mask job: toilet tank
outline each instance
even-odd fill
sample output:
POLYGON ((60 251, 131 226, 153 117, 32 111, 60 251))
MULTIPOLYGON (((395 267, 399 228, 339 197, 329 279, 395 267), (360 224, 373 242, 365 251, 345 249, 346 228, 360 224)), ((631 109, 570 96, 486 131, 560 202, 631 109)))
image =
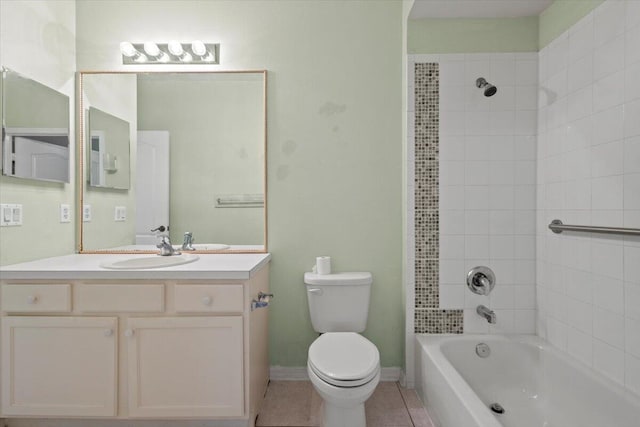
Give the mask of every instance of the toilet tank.
POLYGON ((349 272, 324 275, 313 273, 305 273, 304 280, 306 287, 311 320, 314 330, 318 332, 363 332, 366 327, 369 305, 372 276, 370 272, 349 272))

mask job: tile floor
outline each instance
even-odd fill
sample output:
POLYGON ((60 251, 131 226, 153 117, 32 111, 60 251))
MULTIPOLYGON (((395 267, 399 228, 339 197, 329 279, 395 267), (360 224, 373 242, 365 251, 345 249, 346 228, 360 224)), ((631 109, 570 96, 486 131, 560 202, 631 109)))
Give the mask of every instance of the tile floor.
MULTIPOLYGON (((257 427, 314 427, 320 425, 320 411, 321 399, 309 381, 271 381, 267 391, 263 407, 257 419, 257 427)), ((396 382, 380 382, 373 395, 365 404, 367 427, 434 427, 426 410, 419 399, 414 390, 404 389, 396 382)))

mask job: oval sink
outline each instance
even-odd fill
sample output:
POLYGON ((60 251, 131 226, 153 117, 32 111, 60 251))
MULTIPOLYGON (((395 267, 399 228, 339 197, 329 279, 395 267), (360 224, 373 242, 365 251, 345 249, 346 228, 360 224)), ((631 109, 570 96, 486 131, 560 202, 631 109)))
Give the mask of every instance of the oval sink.
POLYGON ((159 256, 157 255, 141 257, 136 257, 101 263, 99 267, 110 269, 146 269, 161 268, 185 264, 193 262, 199 259, 199 256, 194 254, 181 254, 183 255, 165 256, 159 256))

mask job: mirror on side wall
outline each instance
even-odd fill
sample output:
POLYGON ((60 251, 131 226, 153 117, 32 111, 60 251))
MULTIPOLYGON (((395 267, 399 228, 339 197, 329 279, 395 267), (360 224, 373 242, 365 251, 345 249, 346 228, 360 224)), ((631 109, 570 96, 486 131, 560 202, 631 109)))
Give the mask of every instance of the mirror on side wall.
POLYGON ((79 126, 85 141, 79 146, 82 215, 80 253, 126 252, 158 252, 156 245, 162 235, 168 235, 176 248, 182 246, 185 233, 192 233, 195 252, 266 252, 265 164, 266 142, 266 71, 230 72, 79 72, 79 126))
POLYGON ((10 177, 67 183, 70 181, 69 110, 69 97, 40 83, 2 66, 2 174, 10 177))

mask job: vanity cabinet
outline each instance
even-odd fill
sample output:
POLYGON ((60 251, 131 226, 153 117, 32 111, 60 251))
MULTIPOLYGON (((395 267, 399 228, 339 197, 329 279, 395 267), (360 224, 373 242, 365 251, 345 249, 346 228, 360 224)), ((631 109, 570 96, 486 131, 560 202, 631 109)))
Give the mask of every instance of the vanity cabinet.
POLYGON ((5 416, 18 415, 27 416, 114 416, 116 411, 117 317, 19 317, 2 318, 2 409, 5 416))
POLYGON ((268 308, 251 309, 251 301, 258 298, 258 292, 268 292, 268 265, 264 265, 248 279, 214 280, 194 279, 175 280, 149 279, 13 280, 0 280, 1 334, 0 362, 2 418, 35 417, 50 418, 179 419, 236 420, 242 425, 253 426, 267 387, 269 367, 267 346, 268 308))
POLYGON ((157 318, 137 318, 128 320, 125 335, 128 341, 129 415, 133 417, 156 417, 243 416, 243 367, 242 316, 214 316, 209 317, 157 318))

